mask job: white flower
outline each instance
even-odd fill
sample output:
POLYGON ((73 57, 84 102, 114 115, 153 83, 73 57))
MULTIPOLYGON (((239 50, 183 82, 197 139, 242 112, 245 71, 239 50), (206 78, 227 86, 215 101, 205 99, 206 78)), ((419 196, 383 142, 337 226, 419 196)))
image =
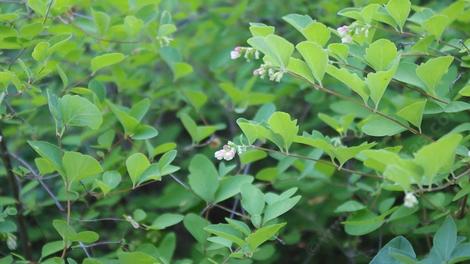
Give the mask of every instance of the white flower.
MULTIPOLYGON (((470 158, 470 149, 467 154, 470 158)), ((0 136, 0 140, 1 142, 1 138, 0 136)))
POLYGON ((125 215, 125 220, 129 222, 133 227, 134 229, 138 229, 140 226, 138 222, 134 220, 131 216, 125 215))
POLYGON ((353 40, 351 35, 346 35, 342 37, 341 40, 342 43, 352 43, 353 40))
POLYGON ((342 26, 338 28, 337 27, 337 31, 340 36, 341 37, 343 38, 344 37, 348 34, 350 29, 349 28, 348 26, 344 25, 342 26))
POLYGON ((237 152, 235 148, 232 146, 228 145, 224 145, 222 149, 217 151, 216 151, 214 155, 217 160, 221 160, 223 159, 227 161, 228 161, 232 160, 235 156, 237 152))
POLYGON ((233 61, 234 60, 238 58, 241 57, 242 53, 240 52, 242 51, 241 47, 235 47, 230 53, 230 57, 233 61))
POLYGON ((16 236, 12 234, 8 234, 7 241, 6 240, 7 246, 10 250, 15 250, 17 247, 17 240, 16 236))
POLYGON ((261 77, 265 75, 266 71, 263 67, 259 67, 261 68, 258 68, 253 71, 253 75, 255 76, 259 76, 261 77))
POLYGON ((413 193, 406 193, 405 195, 404 202, 404 206, 408 208, 411 208, 417 205, 418 203, 418 201, 416 197, 413 193))

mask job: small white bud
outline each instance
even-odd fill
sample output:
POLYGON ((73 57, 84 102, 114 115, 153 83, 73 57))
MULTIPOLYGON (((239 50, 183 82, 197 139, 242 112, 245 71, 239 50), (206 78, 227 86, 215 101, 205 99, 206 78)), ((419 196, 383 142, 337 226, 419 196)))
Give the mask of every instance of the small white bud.
POLYGON ((404 206, 408 208, 411 208, 417 205, 418 203, 418 201, 416 197, 413 193, 406 193, 404 199, 404 206))

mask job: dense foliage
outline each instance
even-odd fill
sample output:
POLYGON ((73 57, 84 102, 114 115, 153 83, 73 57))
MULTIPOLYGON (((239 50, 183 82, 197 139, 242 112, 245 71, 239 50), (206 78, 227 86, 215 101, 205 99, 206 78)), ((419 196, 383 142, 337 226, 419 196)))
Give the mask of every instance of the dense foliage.
POLYGON ((291 1, 64 0, 0 0, 0 214, 0 263, 143 263, 380 263, 462 263, 470 259, 470 217, 468 196, 470 192, 470 73, 470 1, 359 0, 291 1))

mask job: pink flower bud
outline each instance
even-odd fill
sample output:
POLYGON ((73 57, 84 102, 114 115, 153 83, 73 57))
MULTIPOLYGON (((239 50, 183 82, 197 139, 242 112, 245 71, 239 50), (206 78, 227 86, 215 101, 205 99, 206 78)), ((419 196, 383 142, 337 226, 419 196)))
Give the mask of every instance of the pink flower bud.
POLYGON ((223 149, 222 150, 216 151, 214 155, 217 160, 222 160, 224 158, 225 152, 223 149))
POLYGON ((230 53, 230 57, 233 61, 234 60, 238 58, 241 57, 242 53, 241 55, 241 47, 235 47, 230 53))
POLYGON ((227 161, 229 161, 233 159, 236 153, 235 149, 232 148, 231 150, 225 152, 224 155, 224 159, 227 161))
POLYGON ((346 36, 348 34, 349 30, 350 30, 348 26, 344 25, 338 28, 337 29, 338 34, 342 37, 346 36))

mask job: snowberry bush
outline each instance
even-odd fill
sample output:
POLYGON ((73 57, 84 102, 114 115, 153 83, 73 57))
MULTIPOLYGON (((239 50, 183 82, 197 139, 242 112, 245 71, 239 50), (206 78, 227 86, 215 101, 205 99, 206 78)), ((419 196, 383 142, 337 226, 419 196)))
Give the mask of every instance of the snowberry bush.
POLYGON ((354 7, 345 1, 260 1, 84 0, 0 1, 0 151, 1 158, 0 235, 2 242, 0 263, 84 263, 88 264, 219 263, 463 263, 470 260, 470 224, 468 196, 470 192, 470 73, 470 3, 466 1, 354 1, 354 7))

